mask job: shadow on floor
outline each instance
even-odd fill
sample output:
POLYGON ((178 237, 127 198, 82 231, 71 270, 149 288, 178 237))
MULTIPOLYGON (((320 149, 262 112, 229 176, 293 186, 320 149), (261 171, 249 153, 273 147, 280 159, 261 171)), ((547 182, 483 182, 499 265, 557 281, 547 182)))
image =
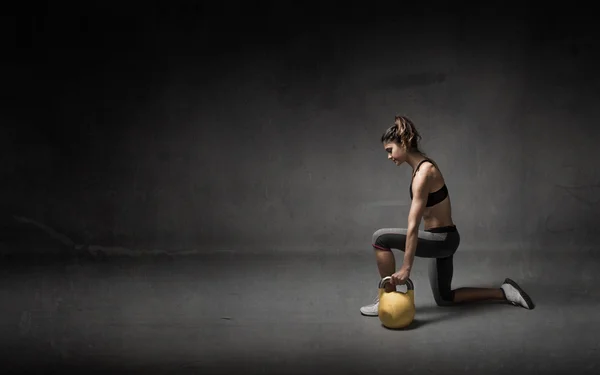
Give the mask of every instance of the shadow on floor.
POLYGON ((408 327, 401 329, 386 329, 395 330, 408 331, 420 328, 436 323, 447 322, 452 320, 463 319, 470 316, 482 315, 488 313, 497 313, 498 309, 514 309, 521 308, 502 302, 486 302, 482 303, 474 303, 454 306, 442 307, 435 305, 416 306, 416 315, 413 321, 408 327))

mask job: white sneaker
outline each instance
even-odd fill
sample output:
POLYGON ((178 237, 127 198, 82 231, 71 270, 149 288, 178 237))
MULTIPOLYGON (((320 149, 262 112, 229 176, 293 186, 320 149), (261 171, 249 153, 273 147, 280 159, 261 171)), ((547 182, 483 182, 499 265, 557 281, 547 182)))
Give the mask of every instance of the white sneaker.
POLYGON ((504 282, 501 286, 501 288, 504 292, 507 300, 514 305, 523 307, 527 309, 534 309, 534 304, 530 297, 520 288, 518 284, 509 278, 506 278, 504 282))
POLYGON ((360 309, 361 314, 367 316, 378 316, 379 297, 376 297, 373 303, 362 307, 360 309))

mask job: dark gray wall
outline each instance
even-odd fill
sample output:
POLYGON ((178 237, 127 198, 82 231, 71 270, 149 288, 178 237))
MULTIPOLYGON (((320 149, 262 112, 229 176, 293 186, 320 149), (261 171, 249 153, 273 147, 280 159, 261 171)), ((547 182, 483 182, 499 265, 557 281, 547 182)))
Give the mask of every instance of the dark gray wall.
POLYGON ((47 252, 54 245, 94 245, 117 251, 293 251, 369 251, 372 232, 381 227, 405 227, 409 206, 409 168, 395 168, 387 159, 378 139, 397 113, 410 116, 423 134, 423 149, 440 164, 451 193, 455 220, 463 235, 463 248, 490 250, 512 248, 584 251, 594 247, 600 176, 595 164, 598 157, 598 43, 590 9, 554 9, 527 4, 468 5, 360 4, 296 5, 183 4, 151 9, 108 2, 71 8, 57 6, 24 10, 5 26, 15 53, 4 63, 5 89, 8 96, 2 116, 3 214, 3 251, 37 248, 47 252))

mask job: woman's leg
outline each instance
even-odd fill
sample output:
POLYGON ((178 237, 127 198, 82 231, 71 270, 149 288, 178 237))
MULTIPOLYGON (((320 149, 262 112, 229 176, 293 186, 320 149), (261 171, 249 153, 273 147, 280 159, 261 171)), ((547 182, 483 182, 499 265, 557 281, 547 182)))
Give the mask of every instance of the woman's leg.
MULTIPOLYGON (((378 270, 381 278, 391 275, 396 272, 395 267, 395 256, 391 250, 384 250, 375 248, 375 253, 378 270)), ((396 290, 396 287, 390 283, 386 283, 385 288, 386 292, 390 292, 396 290)))
POLYGON ((484 288, 468 287, 459 288, 454 291, 454 302, 457 303, 478 301, 487 300, 504 300, 506 299, 503 292, 501 288, 484 288))
POLYGON ((505 300, 504 291, 500 288, 480 288, 470 287, 460 288, 452 290, 451 285, 453 274, 453 256, 448 256, 450 257, 430 259, 429 270, 430 284, 433 292, 434 298, 438 306, 450 306, 460 303, 489 300, 505 300))
MULTIPOLYGON (((378 271, 381 278, 392 275, 395 271, 395 258, 393 252, 389 249, 383 249, 374 247, 378 271)), ((361 307, 360 310, 361 314, 368 316, 378 316, 378 306, 379 300, 377 296, 374 301, 370 304, 361 307)), ((395 286, 390 283, 386 283, 384 287, 386 292, 391 292, 396 290, 396 286, 395 286)))
MULTIPOLYGON (((377 230, 373 235, 372 243, 377 263, 379 274, 381 278, 391 275, 396 272, 395 257, 391 249, 396 249, 404 251, 407 235, 407 229, 403 228, 385 228, 377 230)), ((448 235, 445 233, 435 233, 423 231, 419 231, 418 236, 418 242, 415 256, 420 257, 430 257, 444 255, 450 255, 455 249, 446 250, 444 244, 448 235)), ((387 292, 394 291, 396 287, 389 283, 384 286, 387 292)))
MULTIPOLYGON (((453 274, 453 255, 460 242, 460 237, 457 231, 440 232, 419 231, 417 248, 415 256, 425 258, 431 258, 429 273, 431 286, 435 301, 440 306, 449 306, 468 302, 502 300, 528 308, 533 308, 533 301, 511 280, 507 279, 500 288, 484 288, 468 287, 452 290, 451 286, 453 274)), ((372 245, 374 249, 379 273, 382 278, 388 276, 396 272, 395 258, 391 249, 396 249, 404 251, 407 230, 403 228, 388 228, 378 230, 373 234, 372 245)), ((377 316, 377 300, 373 304, 361 307, 361 314, 377 316)), ((388 292, 396 289, 389 282, 385 287, 388 292)))
MULTIPOLYGON (((453 275, 453 254, 461 241, 458 232, 437 232, 419 231, 418 242, 415 257, 430 258, 430 282, 435 301, 440 306, 447 306, 459 303, 488 300, 506 300, 503 290, 499 288, 479 288, 471 287, 452 290, 451 286, 453 275)), ((407 230, 404 228, 387 228, 376 231, 373 235, 372 242, 376 257, 378 270, 381 278, 388 276, 396 272, 394 255, 390 249, 394 248, 404 252, 407 230)), ((389 282, 385 287, 388 292, 396 289, 389 282)))
MULTIPOLYGON (((373 234, 372 241, 372 245, 375 255, 377 267, 381 278, 389 276, 396 272, 395 256, 392 251, 393 248, 400 249, 404 249, 406 240, 406 229, 396 228, 390 229, 382 229, 378 230, 373 234)), ((378 297, 373 303, 360 307, 361 314, 369 316, 378 316, 378 297)), ((387 293, 396 290, 396 287, 388 282, 384 287, 387 293)))
POLYGON ((436 303, 440 306, 449 306, 464 303, 483 301, 506 301, 516 306, 520 306, 532 310, 535 306, 528 294, 515 282, 509 278, 505 279, 504 283, 498 288, 465 287, 452 290, 451 287, 453 268, 453 256, 450 257, 431 259, 430 264, 429 273, 431 286, 436 303))

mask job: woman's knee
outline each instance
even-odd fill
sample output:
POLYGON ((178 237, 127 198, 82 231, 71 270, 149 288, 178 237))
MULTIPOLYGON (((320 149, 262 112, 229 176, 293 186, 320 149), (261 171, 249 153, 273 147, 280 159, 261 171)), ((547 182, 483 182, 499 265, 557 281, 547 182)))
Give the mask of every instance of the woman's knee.
POLYGON ((391 251, 392 247, 401 248, 400 244, 395 242, 399 242, 405 241, 403 236, 404 234, 403 229, 397 229, 383 228, 375 231, 372 236, 372 245, 375 250, 380 250, 391 251))
POLYGON ((440 306, 449 306, 454 305, 454 291, 453 291, 449 289, 444 289, 440 290, 434 289, 433 292, 434 299, 437 305, 440 306))
POLYGON ((379 229, 375 231, 372 236, 372 244, 375 245, 379 240, 379 239, 384 232, 385 232, 384 229, 379 229))

